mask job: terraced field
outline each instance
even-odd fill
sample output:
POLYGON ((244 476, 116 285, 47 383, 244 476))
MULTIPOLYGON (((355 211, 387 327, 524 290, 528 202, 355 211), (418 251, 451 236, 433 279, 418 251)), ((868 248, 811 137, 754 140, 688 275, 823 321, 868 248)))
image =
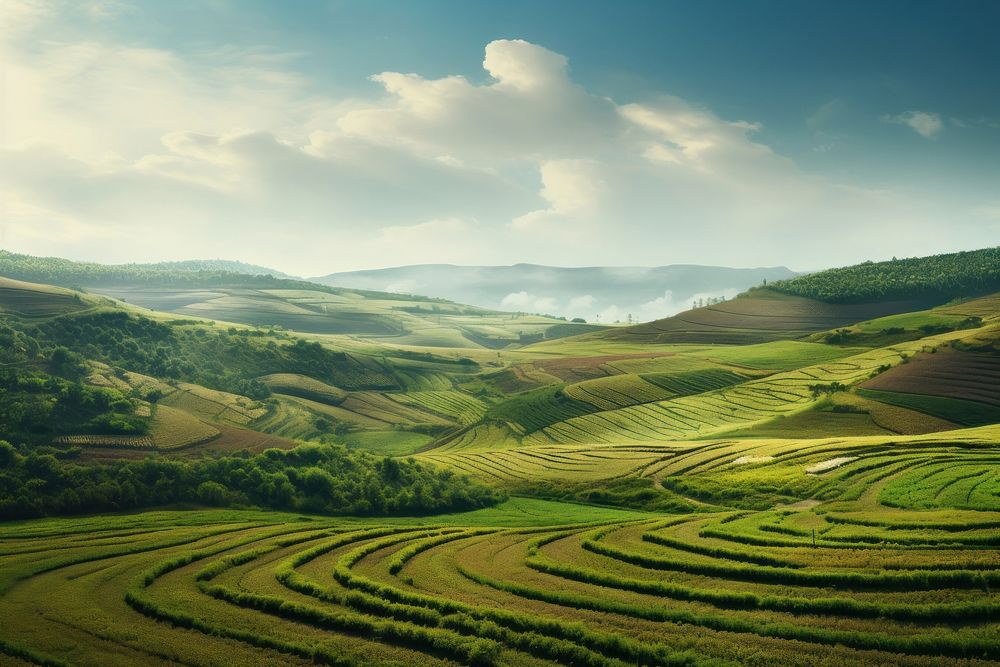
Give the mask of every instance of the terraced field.
POLYGON ((918 353, 947 345, 968 336, 967 332, 957 331, 923 338, 919 340, 867 351, 826 363, 815 364, 699 394, 617 408, 611 408, 567 418, 530 433, 523 441, 527 445, 566 443, 584 444, 603 443, 635 443, 717 436, 730 430, 743 429, 757 423, 813 408, 824 399, 824 394, 850 388, 908 360, 918 353))
POLYGON ((995 428, 889 443, 882 439, 814 442, 702 443, 659 448, 539 449, 495 462, 530 475, 555 466, 583 477, 632 471, 705 497, 699 512, 672 516, 518 499, 489 510, 422 519, 321 518, 247 511, 154 512, 136 515, 13 523, 0 528, 0 653, 14 664, 245 664, 696 665, 752 664, 983 665, 1000 662, 1000 535, 1000 477, 995 428), (779 479, 804 500, 755 509, 735 509, 720 502, 727 489, 773 485, 779 479))
POLYGON ((334 405, 341 403, 348 393, 339 388, 301 374, 283 373, 263 376, 258 379, 270 388, 273 392, 296 396, 334 405))
POLYGON ((396 401, 408 405, 414 405, 441 416, 454 420, 463 425, 473 424, 481 419, 486 410, 486 405, 480 400, 471 395, 456 391, 416 391, 403 394, 395 394, 390 396, 396 401))
POLYGON ((946 350, 939 354, 921 354, 905 365, 897 367, 864 383, 865 389, 935 396, 973 401, 1000 407, 1000 358, 992 355, 946 350))
POLYGON ((805 409, 817 401, 810 387, 817 384, 837 382, 847 385, 866 379, 880 366, 899 362, 904 354, 914 352, 906 348, 872 351, 836 362, 808 367, 698 395, 604 411, 573 418, 548 426, 526 438, 525 444, 644 442, 705 436, 805 409))
POLYGON ((245 425, 264 416, 268 410, 262 403, 239 395, 213 390, 187 383, 177 383, 173 390, 160 401, 165 405, 182 410, 202 419, 220 421, 237 425, 245 425))
POLYGON ((717 304, 691 310, 672 317, 630 327, 592 334, 595 338, 650 343, 681 343, 742 345, 777 340, 788 340, 882 316, 919 310, 922 304, 912 301, 883 302, 868 304, 836 304, 759 289, 734 299, 717 304))
POLYGON ((850 437, 820 437, 808 439, 782 437, 629 444, 585 445, 541 445, 503 449, 435 448, 419 454, 417 458, 434 462, 480 478, 500 483, 531 479, 579 481, 633 477, 648 477, 657 481, 677 475, 685 479, 709 471, 712 479, 724 476, 735 485, 733 494, 743 493, 737 479, 750 463, 768 463, 770 467, 765 472, 754 467, 752 476, 756 481, 763 472, 776 476, 765 483, 769 491, 783 490, 785 499, 801 500, 801 488, 813 491, 816 479, 804 474, 806 464, 798 466, 798 461, 819 457, 814 463, 822 463, 832 457, 823 458, 828 451, 848 452, 843 456, 858 457, 855 450, 881 452, 894 446, 923 448, 946 447, 952 442, 957 447, 989 447, 994 443, 990 438, 1000 435, 1000 426, 974 428, 907 436, 885 434, 850 437), (783 484, 790 479, 795 483, 786 489, 783 484), (784 462, 795 462, 786 468, 784 462))

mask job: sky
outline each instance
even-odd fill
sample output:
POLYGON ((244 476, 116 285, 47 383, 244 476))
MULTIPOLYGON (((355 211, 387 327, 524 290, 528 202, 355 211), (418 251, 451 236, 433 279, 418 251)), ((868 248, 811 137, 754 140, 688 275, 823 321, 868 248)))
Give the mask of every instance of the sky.
POLYGON ((565 266, 699 264, 745 267, 785 265, 797 271, 1000 244, 1000 39, 1000 2, 910 0, 629 2, 575 0, 294 2, 176 0, 169 2, 0 0, 0 249, 112 263, 207 258, 238 259, 302 276, 419 263, 492 264, 535 263, 565 266))

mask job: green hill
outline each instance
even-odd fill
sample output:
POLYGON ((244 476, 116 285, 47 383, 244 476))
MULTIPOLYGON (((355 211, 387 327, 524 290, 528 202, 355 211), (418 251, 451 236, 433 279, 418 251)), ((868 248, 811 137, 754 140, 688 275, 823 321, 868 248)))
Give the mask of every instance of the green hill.
POLYGON ((941 303, 957 298, 974 296, 1000 291, 1000 246, 985 249, 915 258, 896 259, 880 262, 867 262, 849 267, 837 268, 770 283, 768 288, 785 293, 832 303, 861 303, 891 300, 904 300, 917 299, 941 303))
MULTIPOLYGON (((275 327, 307 333, 358 336, 399 346, 496 349, 599 330, 600 326, 570 323, 561 318, 500 312, 428 297, 332 287, 265 274, 236 272, 268 269, 240 263, 218 260, 115 265, 75 262, 58 258, 35 257, 0 251, 0 275, 9 279, 82 289, 156 311, 260 327, 275 327)), ((41 306, 42 289, 36 287, 34 295, 26 291, 18 306, 16 290, 0 287, 0 307, 23 308, 34 299, 38 312, 54 305, 54 288, 41 306)), ((71 298, 87 300, 81 294, 71 298)))

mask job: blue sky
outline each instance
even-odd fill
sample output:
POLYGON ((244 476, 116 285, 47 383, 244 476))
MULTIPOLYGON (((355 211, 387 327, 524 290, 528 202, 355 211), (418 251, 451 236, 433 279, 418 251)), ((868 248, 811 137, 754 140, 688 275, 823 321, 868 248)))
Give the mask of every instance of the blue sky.
POLYGON ((18 2, 0 26, 4 75, 0 144, 5 152, 0 178, 0 244, 10 249, 107 261, 232 257, 308 274, 409 263, 665 264, 677 262, 747 266, 785 264, 797 269, 990 245, 1000 240, 1000 47, 992 32, 1000 22, 1000 4, 993 2, 267 2, 18 2))

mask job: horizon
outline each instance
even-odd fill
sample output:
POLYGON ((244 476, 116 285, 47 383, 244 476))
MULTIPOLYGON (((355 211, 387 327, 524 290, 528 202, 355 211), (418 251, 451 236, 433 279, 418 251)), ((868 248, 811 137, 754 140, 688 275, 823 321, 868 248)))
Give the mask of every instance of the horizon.
POLYGON ((0 21, 6 106, 0 124, 0 245, 17 252, 107 263, 175 261, 209 254, 311 276, 418 264, 590 266, 788 266, 797 271, 990 246, 1000 237, 1000 116, 996 115, 1000 48, 988 35, 1000 8, 991 2, 963 3, 960 12, 940 3, 815 5, 636 3, 624 6, 591 5, 582 13, 566 2, 486 8, 462 3, 317 3, 292 9, 263 2, 152 5, 108 0, 80 3, 15 0, 0 21))
POLYGON ((465 0, 0 0, 0 665, 465 665, 479 667, 658 665, 1000 665, 1000 66, 1000 0, 510 0, 498 4, 465 0))

